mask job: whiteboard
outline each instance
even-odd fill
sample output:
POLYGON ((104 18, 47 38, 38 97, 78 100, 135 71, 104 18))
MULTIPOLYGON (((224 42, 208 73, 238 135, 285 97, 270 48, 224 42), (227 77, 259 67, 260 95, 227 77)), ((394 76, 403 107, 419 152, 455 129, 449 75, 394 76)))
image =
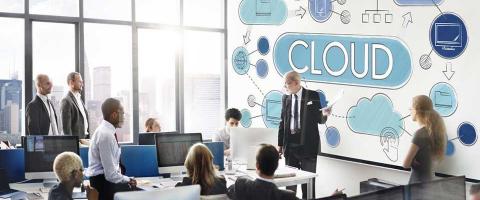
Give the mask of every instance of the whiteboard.
POLYGON ((228 60, 227 65, 228 106, 241 109, 243 116, 241 122, 242 127, 259 127, 278 128, 283 88, 283 75, 292 69, 301 73, 304 87, 318 92, 324 105, 342 89, 345 95, 333 106, 333 113, 325 125, 319 125, 322 153, 400 167, 411 143, 412 136, 419 127, 409 116, 412 97, 421 94, 430 96, 437 111, 442 115, 447 127, 448 145, 445 159, 437 168, 437 172, 450 175, 464 175, 468 178, 480 180, 480 162, 475 162, 480 148, 477 141, 480 122, 480 109, 475 106, 480 94, 476 91, 480 83, 478 79, 480 72, 477 59, 480 51, 479 33, 480 5, 477 1, 465 0, 338 0, 334 1, 324 0, 227 0, 228 60))

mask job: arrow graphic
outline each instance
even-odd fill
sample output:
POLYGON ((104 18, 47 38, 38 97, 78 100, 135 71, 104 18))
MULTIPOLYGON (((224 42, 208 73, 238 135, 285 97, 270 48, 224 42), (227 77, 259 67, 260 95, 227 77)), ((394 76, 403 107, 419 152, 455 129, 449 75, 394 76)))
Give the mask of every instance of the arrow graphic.
POLYGON ((298 10, 295 10, 295 15, 297 16, 301 16, 301 18, 302 20, 304 16, 306 12, 306 11, 301 5, 298 10))
POLYGON ((251 41, 250 36, 250 29, 251 28, 247 29, 247 31, 245 35, 243 35, 244 44, 246 45, 251 41))
POLYGON ((448 80, 452 80, 451 79, 455 73, 455 71, 453 71, 452 63, 448 62, 447 61, 445 69, 446 70, 442 71, 445 76, 448 80))
POLYGON ((409 23, 413 23, 411 12, 409 12, 407 13, 402 16, 404 20, 403 21, 403 27, 407 28, 409 24, 409 23))

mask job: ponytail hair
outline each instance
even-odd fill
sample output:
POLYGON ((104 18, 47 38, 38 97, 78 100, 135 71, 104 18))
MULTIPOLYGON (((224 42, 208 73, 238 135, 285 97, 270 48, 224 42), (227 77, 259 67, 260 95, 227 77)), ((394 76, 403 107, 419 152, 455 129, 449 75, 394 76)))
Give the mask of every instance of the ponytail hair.
POLYGON ((433 109, 433 105, 432 101, 428 96, 424 95, 418 95, 413 98, 413 108, 416 112, 416 116, 420 123, 424 125, 427 130, 430 137, 431 150, 433 155, 436 160, 442 160, 444 157, 446 145, 446 128, 443 120, 439 113, 433 109))

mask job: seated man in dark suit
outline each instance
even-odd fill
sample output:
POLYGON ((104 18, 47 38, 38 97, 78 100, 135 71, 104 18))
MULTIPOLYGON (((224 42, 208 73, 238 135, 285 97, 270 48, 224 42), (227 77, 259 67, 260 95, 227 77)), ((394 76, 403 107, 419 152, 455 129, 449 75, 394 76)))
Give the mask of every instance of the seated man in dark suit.
POLYGON ((278 189, 276 185, 272 182, 274 173, 278 166, 279 154, 277 150, 274 146, 270 145, 261 145, 261 147, 258 151, 256 157, 256 167, 259 178, 252 181, 248 179, 242 178, 237 179, 234 185, 230 186, 227 194, 230 199, 237 200, 254 200, 258 199, 265 200, 284 200, 297 199, 294 193, 288 190, 282 190, 278 189))

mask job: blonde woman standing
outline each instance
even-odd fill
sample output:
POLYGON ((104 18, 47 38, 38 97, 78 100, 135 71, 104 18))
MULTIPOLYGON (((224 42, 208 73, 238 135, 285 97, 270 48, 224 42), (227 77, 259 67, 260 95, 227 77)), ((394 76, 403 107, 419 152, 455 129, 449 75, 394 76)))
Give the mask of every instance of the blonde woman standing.
POLYGON ((433 105, 431 100, 428 96, 422 95, 414 97, 412 101, 411 115, 413 120, 419 124, 422 127, 416 131, 413 138, 412 143, 403 164, 403 168, 412 168, 409 183, 422 182, 432 180, 434 172, 433 171, 434 163, 442 160, 444 156, 446 145, 446 130, 444 122, 440 115, 433 109, 433 105))

